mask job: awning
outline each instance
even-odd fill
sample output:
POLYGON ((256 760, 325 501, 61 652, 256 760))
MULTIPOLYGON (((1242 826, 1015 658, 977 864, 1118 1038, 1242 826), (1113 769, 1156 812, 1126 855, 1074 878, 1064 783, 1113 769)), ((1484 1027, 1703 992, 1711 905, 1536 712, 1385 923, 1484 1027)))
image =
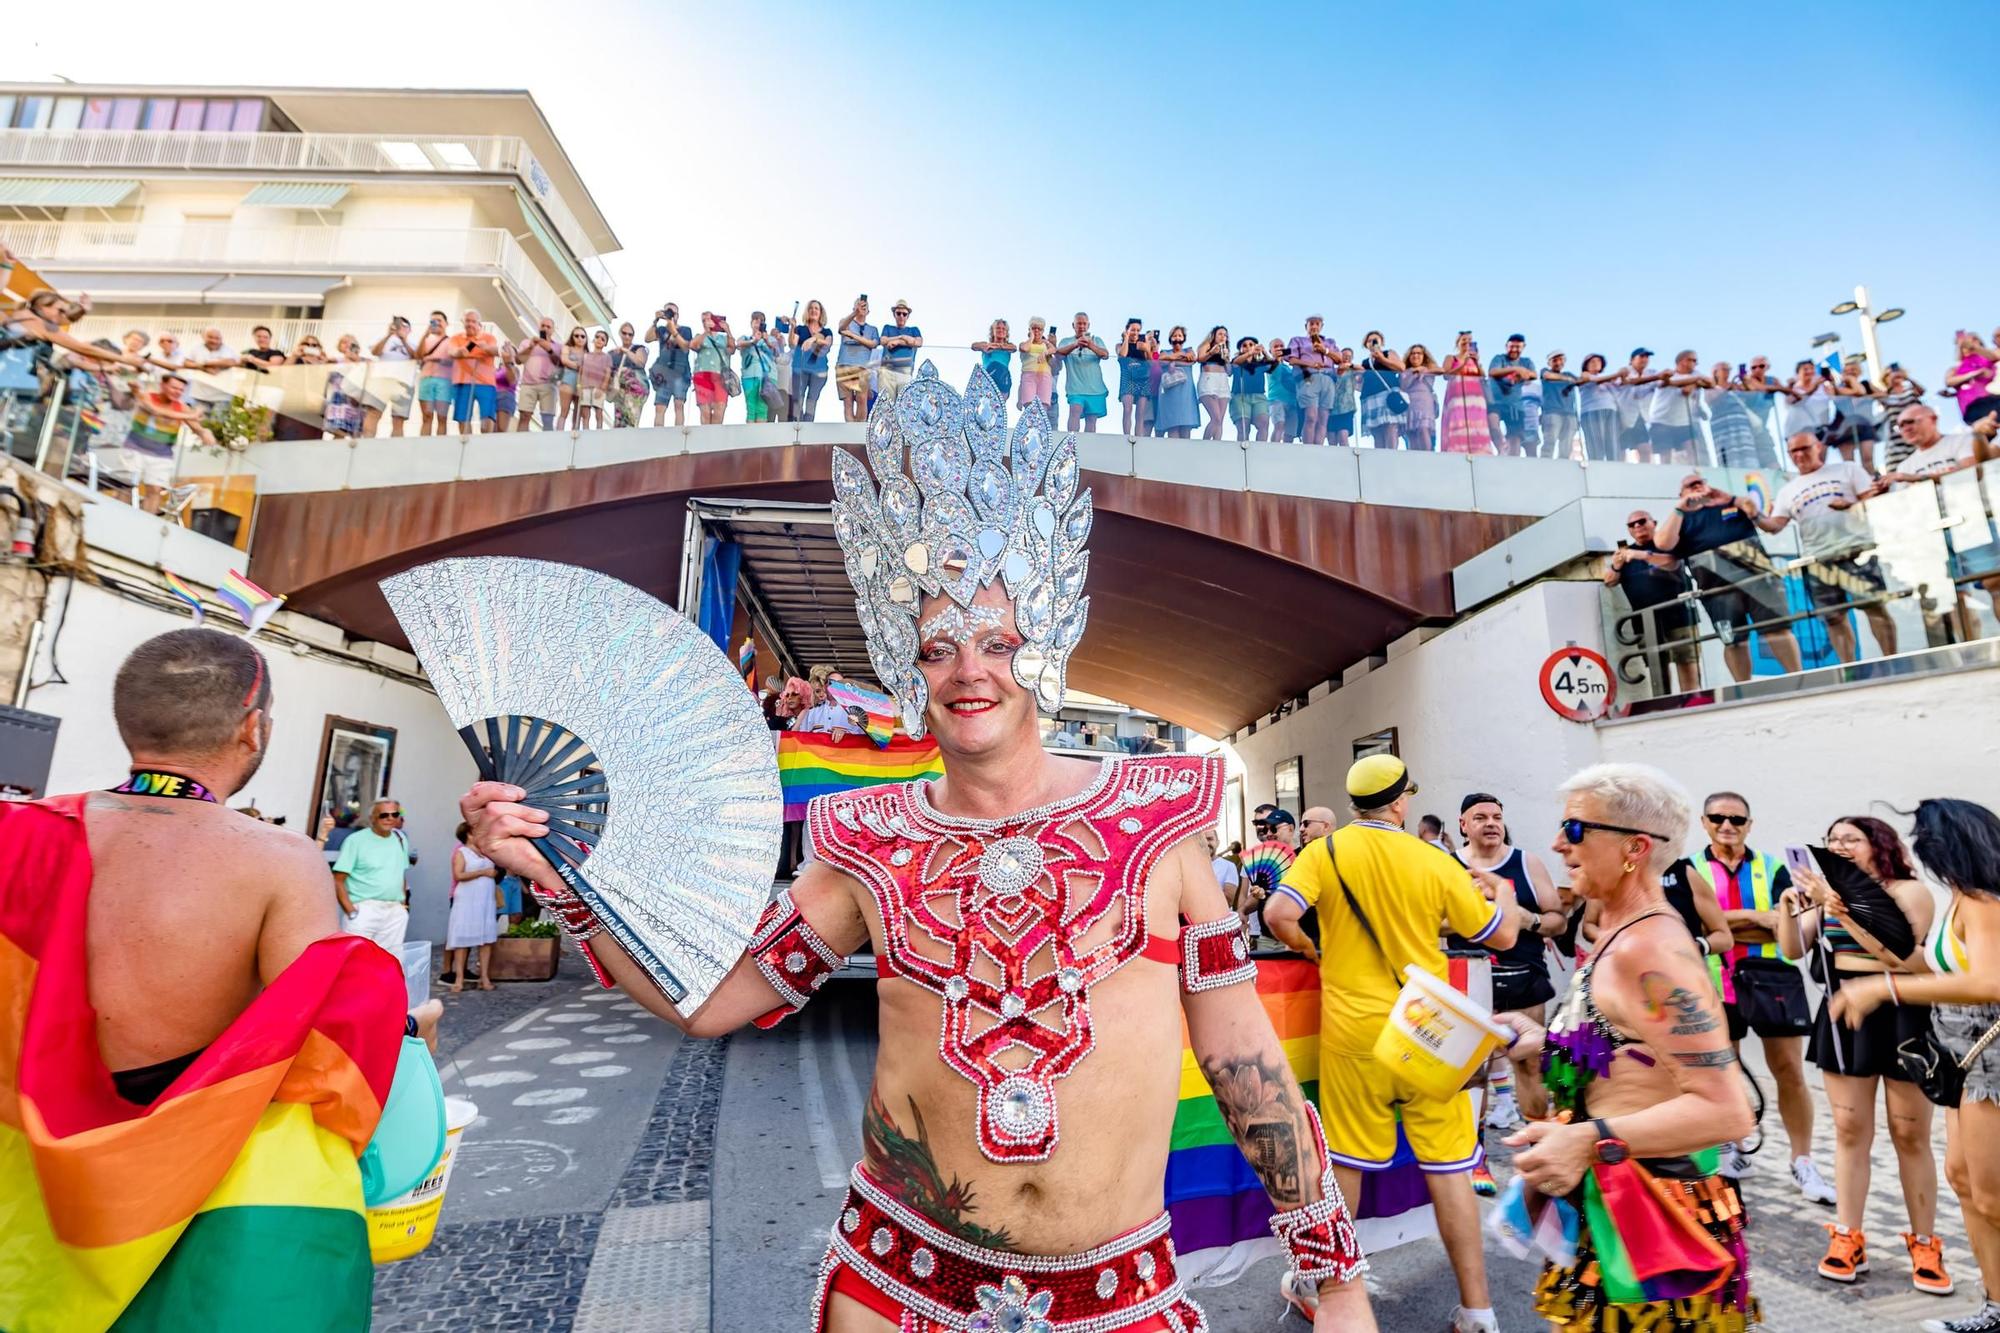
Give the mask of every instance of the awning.
POLYGON ((317 305, 322 303, 328 290, 346 283, 345 277, 337 275, 268 275, 238 274, 222 278, 207 286, 203 299, 209 304, 256 304, 317 305))
POLYGON ((242 206, 299 209, 315 209, 328 208, 340 202, 351 188, 343 183, 294 182, 289 183, 267 183, 256 186, 240 202, 242 206))
POLYGON ((24 178, 0 178, 0 205, 32 207, 116 207, 140 187, 138 182, 117 180, 24 178))
POLYGON ((571 264, 566 256, 567 247, 552 236, 517 189, 516 198, 525 223, 543 248, 555 261, 576 299, 583 305, 597 323, 609 325, 615 322, 615 315, 595 295, 595 286, 571 264))
POLYGON ((68 296, 87 291, 95 300, 177 304, 199 304, 205 300, 205 292, 214 279, 202 275, 167 273, 44 271, 41 275, 50 287, 68 296))

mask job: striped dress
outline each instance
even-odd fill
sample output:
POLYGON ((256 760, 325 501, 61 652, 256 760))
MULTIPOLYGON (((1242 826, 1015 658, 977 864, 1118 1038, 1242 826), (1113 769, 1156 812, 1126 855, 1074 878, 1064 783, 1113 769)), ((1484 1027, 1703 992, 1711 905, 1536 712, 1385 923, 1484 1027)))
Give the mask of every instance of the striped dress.
POLYGON ((1469 454, 1489 454, 1495 452, 1489 433, 1483 388, 1484 376, 1475 354, 1462 361, 1454 355, 1445 362, 1446 376, 1441 426, 1443 451, 1469 454))

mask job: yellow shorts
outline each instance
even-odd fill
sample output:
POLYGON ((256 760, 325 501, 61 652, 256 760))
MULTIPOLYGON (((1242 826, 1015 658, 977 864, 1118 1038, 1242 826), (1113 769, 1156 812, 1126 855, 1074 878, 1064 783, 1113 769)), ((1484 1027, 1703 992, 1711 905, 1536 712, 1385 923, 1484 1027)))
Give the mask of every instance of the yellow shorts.
POLYGON ((1470 1094, 1464 1092, 1444 1102, 1417 1096, 1376 1060, 1322 1047, 1319 1077, 1319 1104, 1330 1153, 1335 1164, 1366 1170, 1386 1168, 1396 1155, 1398 1117, 1420 1169, 1433 1173, 1467 1171, 1478 1163, 1481 1151, 1470 1094))

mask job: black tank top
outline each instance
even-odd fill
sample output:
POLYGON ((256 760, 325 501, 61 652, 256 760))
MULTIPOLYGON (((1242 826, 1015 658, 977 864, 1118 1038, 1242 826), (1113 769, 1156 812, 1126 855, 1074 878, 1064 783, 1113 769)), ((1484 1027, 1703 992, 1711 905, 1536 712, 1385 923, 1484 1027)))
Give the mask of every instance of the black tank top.
POLYGON ((1677 913, 1692 937, 1698 942, 1704 939, 1708 933, 1698 914, 1691 877, 1691 864, 1687 858, 1681 858, 1662 879, 1662 887, 1666 901, 1677 913))
MULTIPOLYGON (((1522 930, 1514 943, 1504 950, 1490 951, 1496 965, 1507 964, 1547 975, 1546 941, 1542 935, 1522 930)), ((1513 885, 1517 903, 1531 911, 1540 912, 1539 899, 1527 870, 1523 850, 1517 847, 1490 872, 1509 880, 1513 885)), ((1449 951, 1480 953, 1485 947, 1459 935, 1447 933, 1444 947, 1449 951)), ((1457 857, 1464 863, 1463 853, 1457 857)))

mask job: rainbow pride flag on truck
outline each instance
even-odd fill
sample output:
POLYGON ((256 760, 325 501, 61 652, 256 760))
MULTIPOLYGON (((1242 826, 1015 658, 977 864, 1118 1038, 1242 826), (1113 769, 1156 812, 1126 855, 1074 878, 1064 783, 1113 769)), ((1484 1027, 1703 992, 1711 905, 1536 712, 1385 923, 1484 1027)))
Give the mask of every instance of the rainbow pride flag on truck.
POLYGON ((939 777, 944 771, 941 755, 934 738, 918 740, 899 734, 880 749, 866 736, 799 732, 778 733, 778 762, 786 820, 804 820, 808 802, 817 796, 869 786, 939 777))

